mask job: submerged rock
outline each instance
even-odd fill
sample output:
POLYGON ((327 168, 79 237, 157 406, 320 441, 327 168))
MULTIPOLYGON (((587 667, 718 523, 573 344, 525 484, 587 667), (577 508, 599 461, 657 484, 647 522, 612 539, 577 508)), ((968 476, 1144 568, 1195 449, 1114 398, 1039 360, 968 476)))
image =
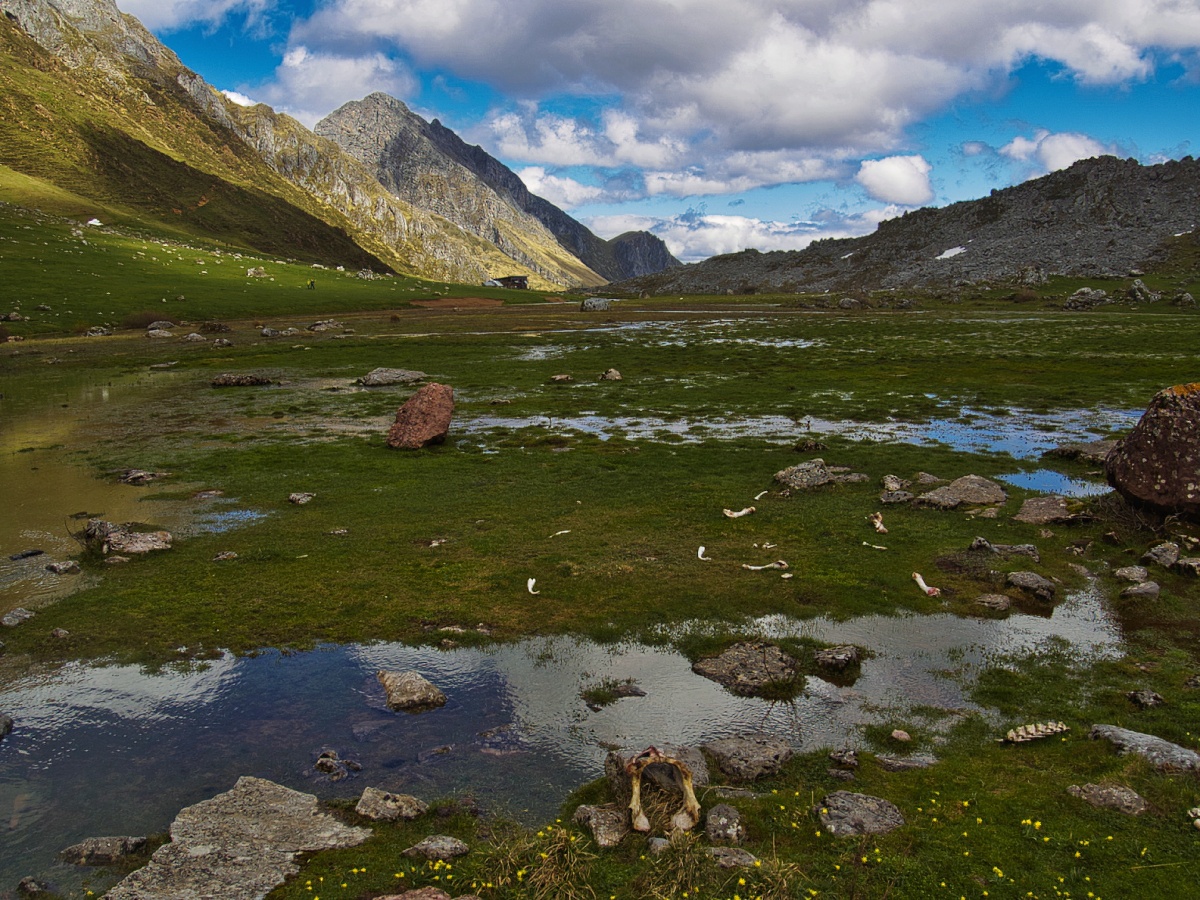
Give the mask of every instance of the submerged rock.
POLYGON ((1105 461, 1105 471, 1109 484, 1130 502, 1145 505, 1162 512, 1200 514, 1200 382, 1170 387, 1156 394, 1132 432, 1115 447, 1105 461))
POLYGON ((447 699, 443 692, 416 671, 392 672, 378 670, 377 679, 384 687, 387 697, 387 704, 391 709, 412 712, 419 712, 442 706, 446 703, 447 699))
POLYGON ((145 849, 148 842, 146 837, 115 836, 91 838, 60 851, 60 856, 65 862, 76 865, 89 866, 107 866, 145 849))
POLYGON ((718 656, 699 660, 692 667, 693 671, 717 682, 738 696, 756 696, 770 686, 795 680, 798 676, 799 666, 797 661, 774 644, 760 641, 735 643, 718 656))

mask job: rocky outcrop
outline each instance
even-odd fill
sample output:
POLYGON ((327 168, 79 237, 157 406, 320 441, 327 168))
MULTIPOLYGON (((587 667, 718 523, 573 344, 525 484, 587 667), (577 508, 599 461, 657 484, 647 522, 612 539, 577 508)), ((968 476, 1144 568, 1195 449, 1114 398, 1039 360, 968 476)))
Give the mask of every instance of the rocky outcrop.
POLYGON ((241 777, 232 790, 182 810, 170 826, 171 841, 158 849, 145 867, 128 876, 105 895, 112 900, 144 900, 151 897, 220 897, 224 900, 258 900, 299 870, 297 855, 322 850, 358 846, 372 834, 369 829, 346 826, 319 809, 317 798, 259 778, 241 777))
POLYGON ((1017 284, 1029 282, 1026 273, 1087 277, 1125 277, 1132 268, 1148 268, 1165 254, 1165 244, 1193 230, 1200 197, 1200 163, 1190 158, 1144 167, 1135 160, 1102 157, 1080 161, 1068 168, 971 201, 913 211, 881 223, 874 233, 860 238, 816 241, 803 250, 764 253, 754 250, 714 257, 700 263, 621 283, 621 291, 659 293, 850 292, 888 288, 953 288, 961 284, 1008 279, 1017 284))
POLYGON ((1156 394, 1132 432, 1115 447, 1106 458, 1105 469, 1108 482, 1129 501, 1148 506, 1165 513, 1200 514, 1200 382, 1168 388, 1156 394))
POLYGON ((388 431, 386 440, 389 447, 395 449, 416 449, 444 442, 452 420, 454 405, 452 387, 432 382, 419 389, 397 412, 395 421, 388 431))

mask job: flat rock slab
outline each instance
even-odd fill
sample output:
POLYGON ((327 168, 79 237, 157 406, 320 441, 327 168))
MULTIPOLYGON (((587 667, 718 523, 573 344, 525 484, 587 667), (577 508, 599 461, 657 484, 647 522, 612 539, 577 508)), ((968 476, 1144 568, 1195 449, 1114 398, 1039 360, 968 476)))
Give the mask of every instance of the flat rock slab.
POLYGON ((709 855, 713 857, 719 867, 723 869, 746 868, 754 867, 759 862, 757 858, 746 850, 735 847, 713 847, 708 850, 709 855))
POLYGON ((1091 442, 1081 442, 1064 444, 1047 451, 1042 455, 1048 457, 1075 460, 1093 464, 1103 464, 1107 456, 1117 444, 1117 440, 1099 440, 1091 442))
POLYGON ((403 385, 412 384, 427 378, 426 373, 413 370, 389 368, 380 367, 373 370, 358 380, 358 384, 369 387, 378 386, 403 385))
POLYGON ((147 837, 111 836, 91 838, 60 851, 60 856, 65 862, 76 865, 91 866, 109 865, 128 856, 142 851, 147 846, 147 837))
POLYGON ((447 702, 446 696, 441 690, 415 671, 393 672, 379 670, 376 677, 385 689, 388 708, 410 712, 419 712, 442 706, 447 702))
POLYGON ((1030 571, 1019 571, 1011 573, 1007 576, 1006 583, 1010 586, 1017 588, 1047 602, 1053 601, 1056 590, 1054 583, 1042 576, 1030 571))
POLYGON ((1070 512, 1065 498, 1055 495, 1030 498, 1024 501, 1019 511, 1013 518, 1017 521, 1029 524, 1041 525, 1070 522, 1074 520, 1074 516, 1070 512))
POLYGON ((1068 785, 1067 792, 1071 795, 1083 800, 1094 807, 1113 809, 1128 815, 1138 815, 1147 810, 1149 805, 1143 798, 1130 788, 1110 783, 1094 784, 1089 783, 1081 786, 1077 785, 1068 785))
POLYGON ((444 442, 451 423, 454 407, 453 390, 450 386, 432 382, 419 389, 397 412, 395 421, 389 430, 386 439, 388 447, 395 449, 417 449, 444 442))
POLYGON ((1200 754, 1157 737, 1106 724, 1095 724, 1092 728, 1089 736, 1093 739, 1106 739, 1123 755, 1132 753, 1141 756, 1160 770, 1169 771, 1200 771, 1200 754))
POLYGON ((356 813, 363 817, 378 821, 412 820, 418 818, 428 810, 428 805, 414 796, 403 794, 396 794, 372 787, 368 787, 364 790, 356 807, 356 813))
POLYGON ((573 818, 575 822, 587 828, 598 846, 602 848, 616 847, 631 832, 629 808, 614 804, 607 804, 602 806, 582 805, 577 808, 573 818))
POLYGON ((797 661, 777 646, 767 642, 754 641, 734 644, 716 657, 698 660, 692 667, 693 671, 717 682, 738 696, 756 696, 770 685, 795 679, 799 668, 797 661))
POLYGON ((1007 495, 1004 489, 997 483, 973 474, 960 477, 947 485, 916 497, 918 504, 946 510, 954 509, 961 505, 986 506, 1001 504, 1007 500, 1007 495))
POLYGON ((803 490, 821 486, 826 484, 859 483, 870 480, 864 473, 852 473, 846 467, 829 466, 820 458, 790 467, 775 474, 775 480, 794 490, 803 490))
POLYGON ((170 827, 171 842, 157 849, 147 866, 128 876, 105 895, 112 900, 195 900, 218 897, 222 900, 259 900, 301 869, 295 860, 298 854, 360 845, 370 837, 371 830, 347 826, 320 810, 316 796, 295 791, 266 780, 245 776, 229 791, 182 810, 170 827))
POLYGON ((905 824, 906 821, 898 808, 887 800, 846 791, 837 791, 825 797, 821 804, 812 809, 818 815, 824 830, 835 836, 845 836, 886 833, 905 824))
POLYGON ((467 854, 470 848, 466 843, 454 837, 446 835, 433 835, 426 838, 415 845, 403 851, 403 855, 413 858, 423 858, 427 860, 438 860, 447 861, 467 854))
POLYGON ((1161 591, 1160 585, 1156 582, 1152 581, 1146 581, 1127 588, 1120 593, 1120 596, 1126 598, 1150 600, 1157 599, 1161 591))
POLYGON ((899 756, 877 755, 875 760, 877 765, 884 770, 893 773, 929 768, 938 762, 936 757, 926 754, 914 754, 909 756, 899 756))
POLYGON ((839 671, 860 662, 860 655, 857 647, 853 645, 841 645, 814 651, 814 661, 818 666, 839 671))
POLYGON ((273 383, 268 376, 257 374, 240 373, 236 374, 224 374, 214 377, 211 382, 213 388, 233 387, 267 386, 273 383))
POLYGON ((713 756, 722 772, 735 781, 752 781, 762 777, 776 774, 795 753, 789 742, 766 734, 751 734, 743 736, 720 739, 704 745, 703 749, 713 756))

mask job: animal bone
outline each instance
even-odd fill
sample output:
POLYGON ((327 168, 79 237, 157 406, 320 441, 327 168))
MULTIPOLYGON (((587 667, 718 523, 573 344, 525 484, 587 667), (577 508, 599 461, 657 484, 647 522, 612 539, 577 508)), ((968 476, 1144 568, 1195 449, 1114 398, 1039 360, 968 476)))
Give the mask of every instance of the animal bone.
POLYGON ((927 596, 934 597, 941 595, 941 589, 928 586, 920 574, 914 571, 911 576, 918 586, 927 596))
POLYGON ((793 573, 787 572, 780 575, 781 579, 790 579, 794 577, 793 573))
POLYGON ((755 507, 751 506, 736 512, 729 509, 723 509, 723 513, 726 517, 733 518, 739 518, 756 512, 755 507))
POLYGON ((1069 731, 1069 727, 1061 722, 1040 723, 1020 726, 1007 732, 1006 736, 998 742, 1021 743, 1044 738, 1069 731))
POLYGON ((626 773, 631 777, 631 798, 629 806, 633 829, 644 833, 650 831, 650 824, 641 804, 641 777, 645 768, 653 764, 663 764, 673 766, 678 770, 682 778, 683 798, 683 806, 671 817, 672 828, 687 831, 699 824, 701 811, 694 792, 692 772, 688 766, 681 761, 663 754, 655 746, 651 746, 630 761, 625 765, 626 773))
POLYGON ((884 534, 888 534, 888 529, 883 524, 881 512, 875 512, 868 517, 868 521, 870 521, 877 533, 884 534))
POLYGON ((761 571, 769 569, 789 569, 787 561, 779 560, 768 564, 760 566, 756 566, 748 564, 743 564, 741 568, 751 571, 761 571))
POLYGON ((888 548, 884 546, 871 544, 863 540, 862 545, 873 549, 880 550, 887 550, 888 548))
POLYGON ((571 530, 561 530, 550 536, 555 537, 571 533, 571 530))
POLYGON ((533 589, 536 582, 536 578, 529 578, 527 581, 527 589, 529 593, 535 595, 540 593, 540 591, 533 589))
POLYGON ((755 496, 754 498, 755 502, 760 500, 769 493, 769 490, 764 490, 755 496))
POLYGON ((711 561, 711 557, 706 556, 705 553, 706 548, 703 544, 698 548, 697 557, 698 559, 706 561, 711 561))

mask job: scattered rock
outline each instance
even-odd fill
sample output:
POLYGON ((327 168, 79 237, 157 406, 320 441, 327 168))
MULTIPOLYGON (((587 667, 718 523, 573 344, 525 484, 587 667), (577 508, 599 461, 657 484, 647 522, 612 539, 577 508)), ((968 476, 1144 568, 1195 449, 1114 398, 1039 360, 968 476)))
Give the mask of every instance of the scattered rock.
POLYGON ((1007 576, 1006 583, 1010 586, 1017 588, 1047 602, 1053 601, 1056 590, 1054 583, 1040 575, 1029 571, 1012 572, 1007 576))
POLYGON ((200 334, 195 332, 186 335, 181 339, 183 342, 196 343, 202 342, 207 343, 207 338, 200 334))
POLYGON ((717 682, 738 696, 756 696, 769 686, 793 681, 798 677, 799 663, 775 644, 764 642, 754 641, 734 644, 718 656, 699 660, 692 667, 694 672, 717 682))
POLYGON ((1139 815, 1148 809, 1148 803, 1131 788, 1111 783, 1091 784, 1080 785, 1071 785, 1066 789, 1069 794, 1085 801, 1094 807, 1113 809, 1131 816, 1139 815))
POLYGON ((316 494, 309 492, 296 492, 289 494, 288 501, 293 504, 298 505, 304 505, 310 502, 315 498, 316 494))
POLYGON ((10 611, 0 618, 0 625, 7 627, 14 627, 34 617, 35 613, 24 608, 19 607, 10 611))
POLYGON ((1189 676, 1184 686, 1188 688, 1195 689, 1200 688, 1200 673, 1189 676))
POLYGON ((447 861, 467 854, 470 849, 468 845, 455 837, 444 835, 433 835, 426 838, 415 845, 403 851, 403 855, 412 858, 422 858, 428 860, 438 860, 447 861))
POLYGON ((58 627, 49 632, 52 637, 58 640, 64 640, 70 636, 70 632, 64 628, 58 627))
POLYGON ((168 331, 176 327, 174 323, 168 320, 157 320, 147 325, 147 330, 161 330, 168 331))
POLYGON ((758 733, 744 736, 721 739, 705 744, 704 749, 714 758, 722 772, 735 781, 744 782, 752 781, 762 777, 776 774, 795 753, 790 744, 783 740, 766 734, 758 733))
POLYGON ((44 893, 49 895, 51 892, 50 888, 46 883, 39 881, 31 876, 22 878, 16 887, 19 893, 26 896, 36 896, 44 893))
POLYGON ((13 719, 7 714, 0 713, 0 740, 3 740, 6 736, 12 732, 14 725, 13 719))
POLYGON ((774 479, 791 489, 804 490, 832 483, 859 483, 869 480, 868 476, 862 473, 853 473, 844 467, 828 466, 823 459, 817 458, 788 468, 775 474, 774 479))
POLYGON ((45 570, 54 574, 77 574, 81 571, 79 565, 76 561, 61 561, 48 564, 45 568, 45 570))
POLYGON ((915 495, 907 491, 885 491, 879 495, 879 501, 884 504, 893 504, 908 503, 915 499, 915 495))
POLYGON ((426 378, 426 373, 420 371, 380 367, 373 370, 366 375, 358 379, 356 383, 360 385, 369 387, 413 384, 426 378))
POLYGON ((215 376, 210 383, 213 388, 238 387, 261 386, 269 385, 273 383, 271 379, 265 375, 249 373, 240 373, 236 374, 227 373, 215 376))
POLYGON ((1105 471, 1109 484, 1132 503, 1146 505, 1162 512, 1200 514, 1200 382, 1168 388, 1156 394, 1132 432, 1117 445, 1105 460, 1105 471))
POLYGON ((923 505, 945 510, 954 509, 961 505, 984 506, 1004 503, 1007 498, 1006 492, 999 484, 976 475, 967 475, 959 478, 944 487, 928 492, 917 497, 917 503, 923 505))
POLYGON ((306 330, 315 333, 321 333, 333 330, 344 328, 344 324, 336 320, 331 319, 329 320, 320 320, 309 325, 306 330))
POLYGON ((145 867, 129 875, 105 895, 110 900, 141 900, 148 897, 219 897, 223 900, 257 900, 300 870, 296 860, 298 854, 359 845, 372 835, 369 829, 346 826, 320 810, 316 796, 295 791, 262 779, 245 776, 230 791, 182 810, 170 826, 171 842, 159 848, 145 867))
POLYGON ((268 276, 264 268, 260 266, 258 267, 253 267, 246 270, 246 278, 264 278, 268 276))
POLYGON ((361 770, 362 766, 357 761, 341 758, 337 750, 331 749, 325 749, 320 752, 314 764, 314 769, 318 772, 327 775, 330 781, 336 783, 349 777, 353 774, 361 770))
POLYGON ((1147 581, 1127 588, 1120 593, 1120 597, 1132 599, 1155 600, 1160 596, 1161 589, 1158 583, 1153 581, 1147 581))
POLYGON ((1175 570, 1194 577, 1200 577, 1200 558, 1180 558, 1172 568, 1175 570))
POLYGON ((137 469, 128 469, 117 478, 119 483, 140 486, 171 476, 169 472, 155 472, 137 469))
POLYGON ((260 332, 260 335, 265 338, 271 338, 280 336, 281 332, 275 328, 269 327, 263 327, 260 332))
POLYGON ((102 326, 92 326, 85 333, 86 338, 87 337, 112 336, 114 333, 112 329, 102 326))
POLYGON ((376 678, 383 686, 387 695, 387 704, 391 709, 412 712, 419 712, 442 706, 446 703, 447 699, 445 694, 416 671, 392 672, 378 670, 376 678))
POLYGON ((1064 444, 1046 451, 1043 456, 1047 457, 1074 460, 1095 465, 1102 465, 1110 451, 1117 445, 1118 441, 1114 440, 1099 440, 1095 441, 1064 444))
POLYGON ((1160 770, 1179 771, 1200 771, 1200 754, 1157 737, 1106 724, 1097 724, 1092 727, 1090 734, 1091 739, 1107 739, 1123 755, 1131 753, 1142 757, 1160 770))
POLYGON ((573 820, 588 829, 597 845, 602 848, 616 847, 631 831, 628 808, 613 804, 598 805, 581 805, 575 812, 573 820))
POLYGON ((216 322, 204 322, 199 326, 199 330, 202 334, 229 333, 233 330, 228 324, 216 322))
POLYGON ((215 348, 227 348, 235 346, 231 340, 223 338, 218 338, 213 341, 212 346, 215 348))
POLYGON ((421 388, 397 411, 395 421, 388 431, 386 439, 387 446, 393 449, 417 449, 444 442, 451 423, 454 408, 453 389, 447 385, 431 382, 421 388))
POLYGON ((841 645, 814 651, 814 662, 822 667, 839 671, 860 662, 860 655, 857 647, 850 645, 841 645))
POLYGON ((1128 566, 1114 570, 1113 575, 1118 579, 1138 584, 1145 582, 1149 579, 1149 572, 1144 566, 1128 566))
POLYGON ((928 768, 938 762, 937 758, 927 754, 914 754, 910 756, 901 757, 886 755, 876 755, 875 760, 876 764, 885 771, 894 773, 928 768))
POLYGON ((906 731, 901 729, 894 729, 890 736, 893 740, 904 743, 911 742, 912 739, 910 734, 906 731))
POLYGON ((991 593, 982 595, 974 601, 975 604, 992 610, 1002 612, 1010 609, 1012 601, 1007 595, 991 593))
POLYGON ((213 562, 231 561, 238 558, 238 554, 234 551, 222 551, 213 557, 213 562))
POLYGON ((944 479, 926 472, 918 472, 916 476, 917 483, 921 485, 929 485, 942 483, 944 479))
POLYGON ((889 474, 884 476, 881 480, 881 486, 885 492, 896 492, 906 490, 911 484, 911 482, 894 475, 889 474))
POLYGON ((837 765, 849 769, 856 769, 859 765, 859 761, 857 751, 851 748, 845 748, 832 751, 828 754, 829 759, 837 765))
POLYGON ((707 814, 705 832, 707 839, 712 843, 717 844, 740 845, 746 840, 746 829, 739 811, 734 807, 725 803, 720 803, 712 807, 707 814))
POLYGON ((1167 568, 1173 567, 1180 557, 1180 546, 1173 542, 1164 542, 1153 547, 1143 555, 1142 560, 1167 568))
POLYGON ((60 851, 60 857, 69 864, 87 866, 107 866, 145 849, 147 842, 147 837, 114 836, 91 838, 60 851))
POLYGON ((1017 555, 1030 557, 1034 562, 1040 562, 1040 554, 1035 545, 1029 544, 1016 545, 998 544, 993 544, 982 537, 976 537, 968 548, 972 551, 985 551, 1006 557, 1017 555))
MULTIPOLYGON (((398 894, 380 896, 375 900, 452 900, 450 895, 439 889, 432 887, 425 887, 398 894)), ((464 895, 458 900, 472 900, 472 895, 464 895)))
POLYGON ((813 807, 813 812, 817 814, 824 830, 835 836, 843 836, 887 833, 907 823, 899 809, 887 800, 866 795, 842 791, 837 791, 825 797, 821 804, 813 807))
POLYGON ((647 841, 647 849, 651 856, 658 856, 670 850, 672 846, 670 840, 662 837, 650 837, 647 841))
POLYGON ((1043 496, 1030 498, 1024 501, 1019 512, 1013 517, 1016 521, 1036 525, 1043 525, 1057 523, 1066 523, 1074 521, 1076 517, 1069 512, 1066 498, 1056 495, 1043 496))
POLYGON ((708 853, 714 858, 718 866, 723 869, 746 868, 752 868, 759 862, 757 858, 744 849, 733 847, 713 847, 708 849, 708 853))
POLYGON ((566 383, 574 380, 570 374, 561 373, 550 376, 550 381, 554 383, 566 383))
POLYGON ((1063 305, 1063 309, 1070 311, 1085 311, 1106 303, 1110 302, 1107 292, 1102 290, 1083 287, 1074 292, 1063 305))
POLYGON ((170 339, 175 336, 170 331, 158 329, 151 329, 146 332, 146 337, 149 339, 170 339))
POLYGON ((1161 295, 1156 292, 1150 291, 1140 278, 1135 280, 1127 290, 1126 295, 1128 300, 1135 303, 1151 303, 1156 302, 1160 299, 1161 295))
POLYGON ((1161 706, 1165 704, 1165 700, 1160 695, 1153 691, 1148 689, 1127 692, 1126 697, 1132 702, 1140 708, 1144 710, 1161 706))
POLYGON ((620 372, 614 368, 610 368, 600 375, 600 380, 609 381, 621 381, 622 377, 620 372))
POLYGON ((607 298, 593 297, 587 297, 580 303, 580 312, 608 312, 611 308, 611 300, 607 298))
POLYGON ((361 816, 378 821, 413 820, 426 813, 429 806, 418 798, 405 794, 394 794, 375 787, 368 787, 363 791, 355 811, 361 816))

